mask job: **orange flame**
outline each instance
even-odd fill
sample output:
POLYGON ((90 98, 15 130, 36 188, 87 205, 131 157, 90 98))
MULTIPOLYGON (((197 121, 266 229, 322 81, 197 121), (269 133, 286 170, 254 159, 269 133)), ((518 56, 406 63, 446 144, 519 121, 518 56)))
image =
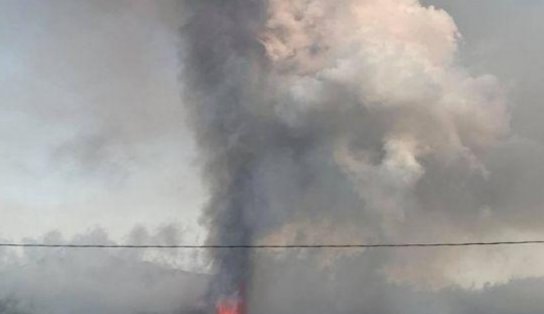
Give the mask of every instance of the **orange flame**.
POLYGON ((234 298, 230 299, 224 299, 218 302, 217 307, 217 314, 245 314, 245 309, 244 304, 242 300, 238 298, 234 298))

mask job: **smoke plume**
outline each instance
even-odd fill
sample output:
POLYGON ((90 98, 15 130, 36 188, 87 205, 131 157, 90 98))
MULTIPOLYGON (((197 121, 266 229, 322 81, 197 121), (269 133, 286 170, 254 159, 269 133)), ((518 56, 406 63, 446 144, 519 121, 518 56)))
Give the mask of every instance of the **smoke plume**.
MULTIPOLYGON (((231 1, 188 1, 189 20, 183 29, 183 79, 185 100, 191 108, 191 117, 205 160, 205 173, 212 195, 203 218, 210 229, 209 244, 248 244, 273 240, 277 242, 344 241, 357 242, 414 240, 453 240, 462 232, 479 238, 489 234, 478 227, 493 211, 487 182, 491 176, 485 159, 508 135, 508 112, 501 87, 492 75, 473 76, 456 61, 456 53, 460 35, 451 17, 445 11, 424 6, 413 0, 345 0, 332 2, 323 0, 271 0, 231 1), (474 223, 467 223, 476 217, 485 217, 474 223)), ((252 266, 249 251, 219 251, 213 252, 217 273, 213 293, 230 294, 250 278, 252 266)), ((399 258, 387 257, 389 271, 397 280, 410 279, 411 271, 399 269, 394 263, 399 258)))
MULTIPOLYGON (((542 222, 526 221, 512 214, 517 210, 530 210, 540 197, 535 193, 518 193, 542 177, 527 179, 523 173, 531 167, 514 162, 514 151, 537 151, 537 145, 511 134, 505 92, 495 77, 489 74, 475 75, 459 62, 457 54, 461 36, 452 18, 443 10, 421 4, 415 0, 266 0, 188 1, 184 4, 191 17, 183 29, 183 75, 184 95, 204 158, 205 172, 211 195, 203 220, 211 230, 208 243, 225 245, 267 243, 424 242, 520 238, 537 234, 542 222), (517 187, 506 186, 509 175, 518 178, 517 187)), ((436 289, 451 286, 473 288, 543 274, 543 268, 535 266, 543 257, 534 256, 534 267, 513 270, 527 258, 527 249, 514 250, 508 264, 501 260, 502 249, 468 250, 461 254, 455 250, 402 251, 377 253, 367 264, 393 283, 436 289), (489 265, 478 274, 468 270, 489 265)), ((234 293, 242 281, 248 284, 264 283, 251 271, 256 265, 248 251, 218 250, 212 253, 217 273, 211 295, 234 293)), ((336 251, 319 254, 320 265, 334 269, 334 262, 344 255, 336 251)), ((252 290, 256 296, 263 286, 257 285, 252 290)))

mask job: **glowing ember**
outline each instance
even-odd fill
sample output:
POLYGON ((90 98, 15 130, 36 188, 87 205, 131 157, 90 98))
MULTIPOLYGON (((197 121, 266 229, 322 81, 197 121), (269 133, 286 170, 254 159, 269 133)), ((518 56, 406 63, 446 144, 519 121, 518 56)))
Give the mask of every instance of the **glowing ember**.
POLYGON ((217 314, 245 314, 245 309, 243 301, 239 298, 225 298, 227 299, 223 299, 217 303, 217 314))

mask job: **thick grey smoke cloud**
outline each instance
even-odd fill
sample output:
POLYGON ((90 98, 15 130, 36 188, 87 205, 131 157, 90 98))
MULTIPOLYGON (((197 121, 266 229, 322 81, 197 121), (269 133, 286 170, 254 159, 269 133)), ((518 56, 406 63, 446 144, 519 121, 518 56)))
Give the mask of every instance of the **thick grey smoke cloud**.
MULTIPOLYGON (((263 2, 258 1, 187 1, 187 7, 193 10, 194 14, 183 30, 187 53, 184 62, 187 79, 185 92, 191 102, 199 139, 205 152, 208 166, 206 170, 210 181, 211 199, 207 212, 210 228, 210 244, 253 244, 258 212, 267 204, 258 198, 262 193, 258 192, 259 164, 266 154, 268 138, 275 139, 274 134, 267 134, 269 130, 261 127, 261 123, 251 111, 252 104, 259 101, 259 90, 264 87, 259 81, 263 54, 262 48, 256 39, 265 14, 263 2)), ((251 271, 248 250, 219 250, 214 252, 214 257, 219 274, 214 283, 213 296, 234 294, 245 282, 251 271)))
MULTIPOLYGON (((204 218, 210 229, 209 242, 215 244, 345 242, 455 241, 528 238, 540 235, 542 222, 536 214, 542 195, 538 183, 544 179, 536 162, 541 154, 540 146, 518 136, 510 130, 510 108, 507 102, 507 89, 491 74, 475 74, 460 63, 458 48, 462 35, 448 12, 410 0, 347 0, 336 2, 318 0, 296 1, 189 1, 184 4, 191 18, 181 33, 184 41, 182 82, 186 101, 192 111, 191 121, 202 149, 211 196, 204 218)), ((376 281, 390 288, 396 284, 413 289, 479 289, 518 278, 541 276, 543 255, 523 247, 463 250, 391 251, 364 258, 373 262, 362 263, 360 268, 381 279, 376 281)), ((218 274, 212 282, 229 294, 258 267, 246 252, 219 252, 214 255, 218 274)), ((341 260, 350 257, 335 251, 301 257, 300 262, 317 257, 320 267, 330 267, 334 283, 341 260)), ((255 272, 250 282, 256 304, 275 290, 259 293, 269 280, 260 281, 263 272, 255 272)), ((371 309, 350 299, 345 310, 332 308, 328 312, 348 313, 371 309)), ((335 295, 330 289, 314 301, 302 302, 302 306, 320 306, 335 295)), ((256 312, 265 312, 271 307, 255 305, 256 312)), ((291 272, 290 283, 300 278, 291 272)), ((378 312, 388 312, 388 308, 373 308, 378 312)), ((328 279, 317 277, 315 285, 328 279)), ((367 289, 381 289, 371 283, 367 289)))

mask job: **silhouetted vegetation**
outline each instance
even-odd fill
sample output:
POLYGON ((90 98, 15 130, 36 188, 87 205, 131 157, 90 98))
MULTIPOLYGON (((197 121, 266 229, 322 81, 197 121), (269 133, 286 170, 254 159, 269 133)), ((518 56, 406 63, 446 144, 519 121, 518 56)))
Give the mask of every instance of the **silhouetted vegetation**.
POLYGON ((0 299, 0 314, 28 314, 28 312, 24 311, 20 308, 19 301, 13 298, 3 298, 5 299, 0 299))

